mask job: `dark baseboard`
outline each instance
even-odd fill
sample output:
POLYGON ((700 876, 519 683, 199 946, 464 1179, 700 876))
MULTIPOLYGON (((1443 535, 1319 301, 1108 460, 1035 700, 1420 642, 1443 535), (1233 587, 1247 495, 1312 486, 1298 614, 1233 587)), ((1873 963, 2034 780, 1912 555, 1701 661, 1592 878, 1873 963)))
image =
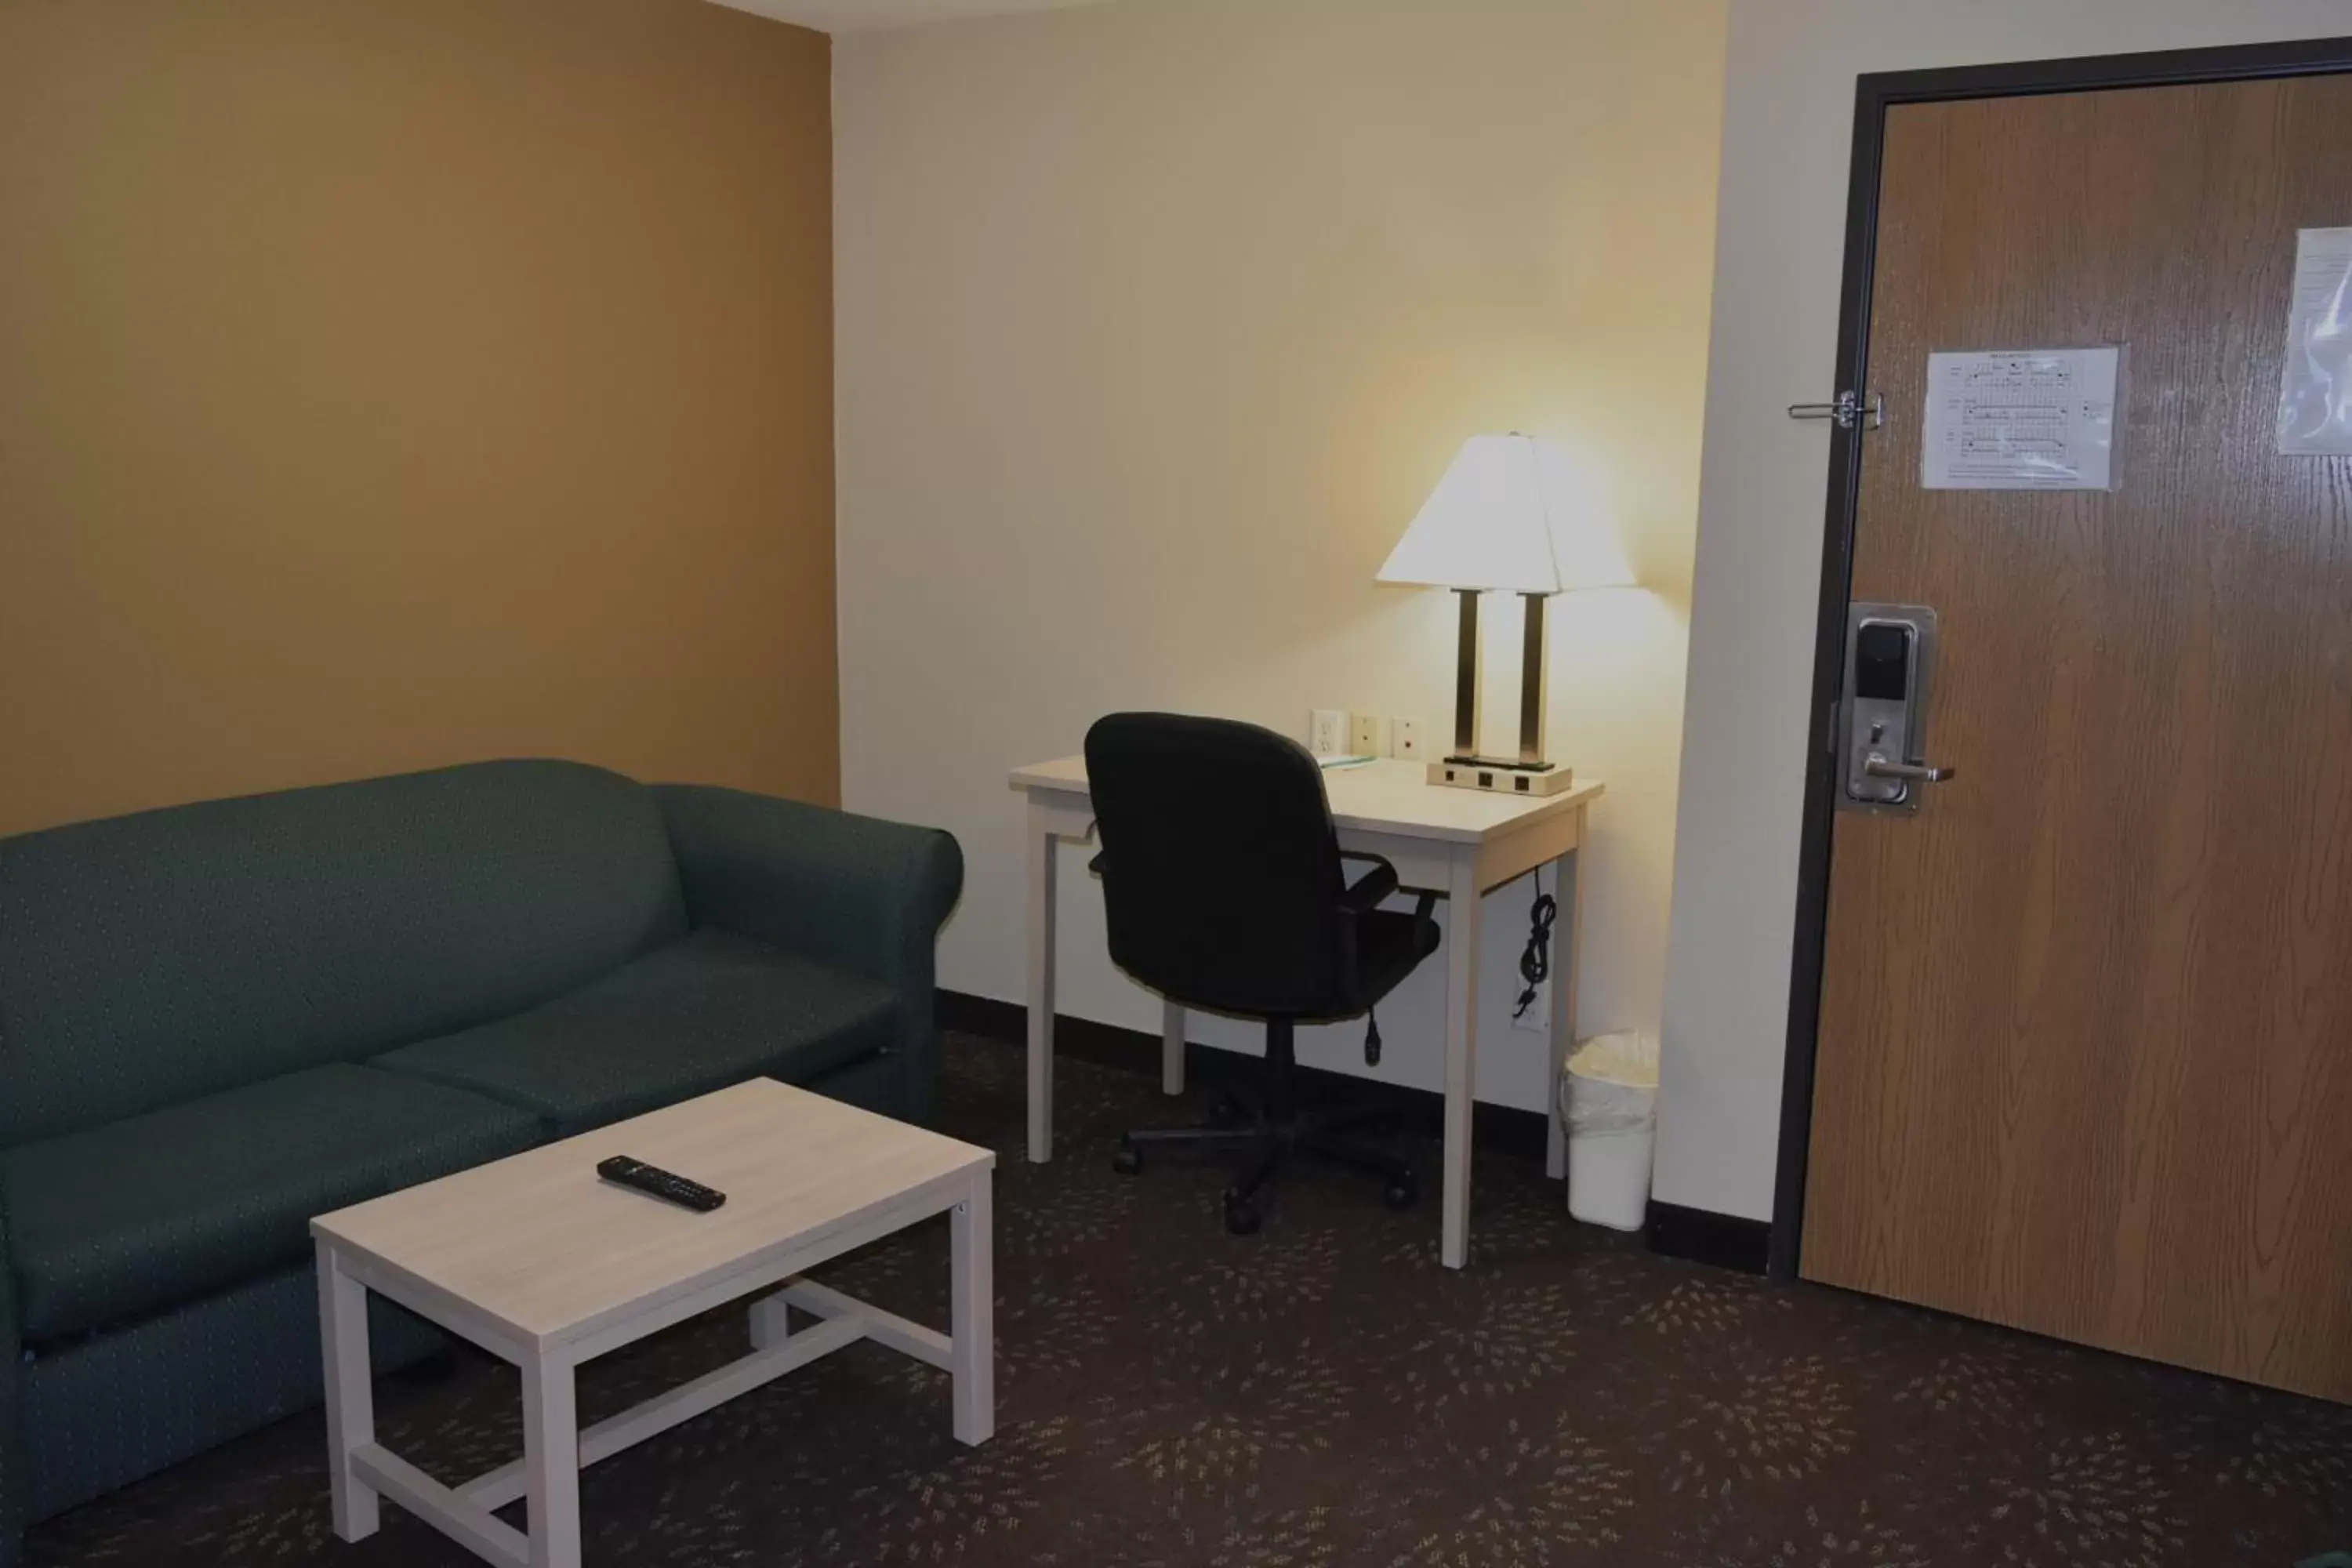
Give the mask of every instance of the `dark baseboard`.
POLYGON ((1653 1201, 1648 1205, 1644 1235, 1651 1250, 1661 1255, 1759 1275, 1767 1273, 1771 1227, 1768 1222, 1653 1201))
MULTIPOLYGON (((1055 1029, 1055 1055, 1158 1079, 1161 1042, 1157 1035, 1057 1013, 1055 1029)), ((941 988, 936 994, 936 1019, 941 1028, 1024 1046, 1027 1013, 1024 1005, 941 988)), ((1538 1112, 1481 1103, 1474 1109, 1474 1135, 1479 1147, 1541 1160, 1547 1135, 1545 1117, 1538 1112)), ((1192 1043, 1187 1046, 1187 1084, 1213 1084, 1252 1069, 1253 1058, 1192 1043)), ((1435 1134, 1441 1125, 1442 1096, 1431 1091, 1383 1085, 1398 1101, 1407 1125, 1435 1134)), ((1308 1096, 1334 1100, 1363 1096, 1368 1080, 1303 1065, 1298 1070, 1301 1088, 1308 1096)))

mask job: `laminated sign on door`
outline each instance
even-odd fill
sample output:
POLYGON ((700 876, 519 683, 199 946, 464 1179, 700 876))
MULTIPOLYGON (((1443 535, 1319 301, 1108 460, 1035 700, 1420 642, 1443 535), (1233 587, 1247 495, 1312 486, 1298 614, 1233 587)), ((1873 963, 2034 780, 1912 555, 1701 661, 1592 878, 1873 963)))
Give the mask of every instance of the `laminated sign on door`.
POLYGON ((2296 265, 2290 303, 2278 432, 2278 449, 2282 455, 2326 455, 2352 453, 2352 226, 2299 230, 2296 265))
POLYGON ((2118 390, 2124 353, 2120 346, 1930 353, 1920 480, 1927 489, 2114 490, 2117 486, 2118 390))

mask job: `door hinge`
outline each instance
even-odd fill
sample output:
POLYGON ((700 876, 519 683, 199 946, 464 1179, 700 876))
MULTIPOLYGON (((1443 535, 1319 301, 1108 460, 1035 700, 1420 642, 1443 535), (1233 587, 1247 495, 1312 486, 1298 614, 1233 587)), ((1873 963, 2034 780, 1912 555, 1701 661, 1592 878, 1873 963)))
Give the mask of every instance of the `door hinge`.
POLYGON ((1795 404, 1788 406, 1787 415, 1793 419, 1826 419, 1833 421, 1840 428, 1852 429, 1860 422, 1864 429, 1883 428, 1885 418, 1885 401, 1883 393, 1871 393, 1865 407, 1862 395, 1853 390, 1840 391, 1832 403, 1795 404))

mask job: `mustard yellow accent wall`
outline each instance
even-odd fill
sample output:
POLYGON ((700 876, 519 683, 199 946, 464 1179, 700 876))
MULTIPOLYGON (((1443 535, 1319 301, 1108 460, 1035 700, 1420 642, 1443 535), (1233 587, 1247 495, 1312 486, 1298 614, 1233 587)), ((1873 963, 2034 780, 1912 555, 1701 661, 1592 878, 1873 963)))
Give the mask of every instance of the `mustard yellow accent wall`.
POLYGON ((830 55, 824 36, 689 0, 14 0, 0 8, 0 833, 184 800, 501 755, 559 753, 653 777, 722 782, 830 803, 838 797, 833 513, 830 55))

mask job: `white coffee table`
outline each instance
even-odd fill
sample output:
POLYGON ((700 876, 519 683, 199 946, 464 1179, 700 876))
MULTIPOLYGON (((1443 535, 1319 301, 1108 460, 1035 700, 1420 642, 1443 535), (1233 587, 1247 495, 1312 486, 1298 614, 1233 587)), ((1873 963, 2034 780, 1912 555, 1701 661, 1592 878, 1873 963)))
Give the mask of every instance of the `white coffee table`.
POLYGON ((762 1079, 316 1218, 334 1531, 352 1542, 374 1532, 384 1495, 489 1561, 529 1568, 578 1568, 582 1549, 577 1474, 588 1466, 856 1341, 869 1338, 951 1373, 954 1436, 978 1445, 993 1432, 991 1214, 992 1152, 762 1079), (521 1373, 525 1442, 522 1458, 452 1489, 375 1442, 365 1306, 373 1289, 516 1365, 521 1373), (583 1432, 575 1416, 574 1370, 582 1363, 713 1307, 782 1284, 750 1308, 751 1354, 583 1432), (951 1328, 947 1335, 798 1277, 808 1268, 945 1210, 951 1215, 951 1328), (724 1207, 699 1215, 599 1180, 594 1165, 622 1152, 724 1191, 724 1207), (520 1497, 528 1499, 528 1535, 491 1511, 520 1497), (787 1306, 821 1320, 788 1333, 787 1306))

